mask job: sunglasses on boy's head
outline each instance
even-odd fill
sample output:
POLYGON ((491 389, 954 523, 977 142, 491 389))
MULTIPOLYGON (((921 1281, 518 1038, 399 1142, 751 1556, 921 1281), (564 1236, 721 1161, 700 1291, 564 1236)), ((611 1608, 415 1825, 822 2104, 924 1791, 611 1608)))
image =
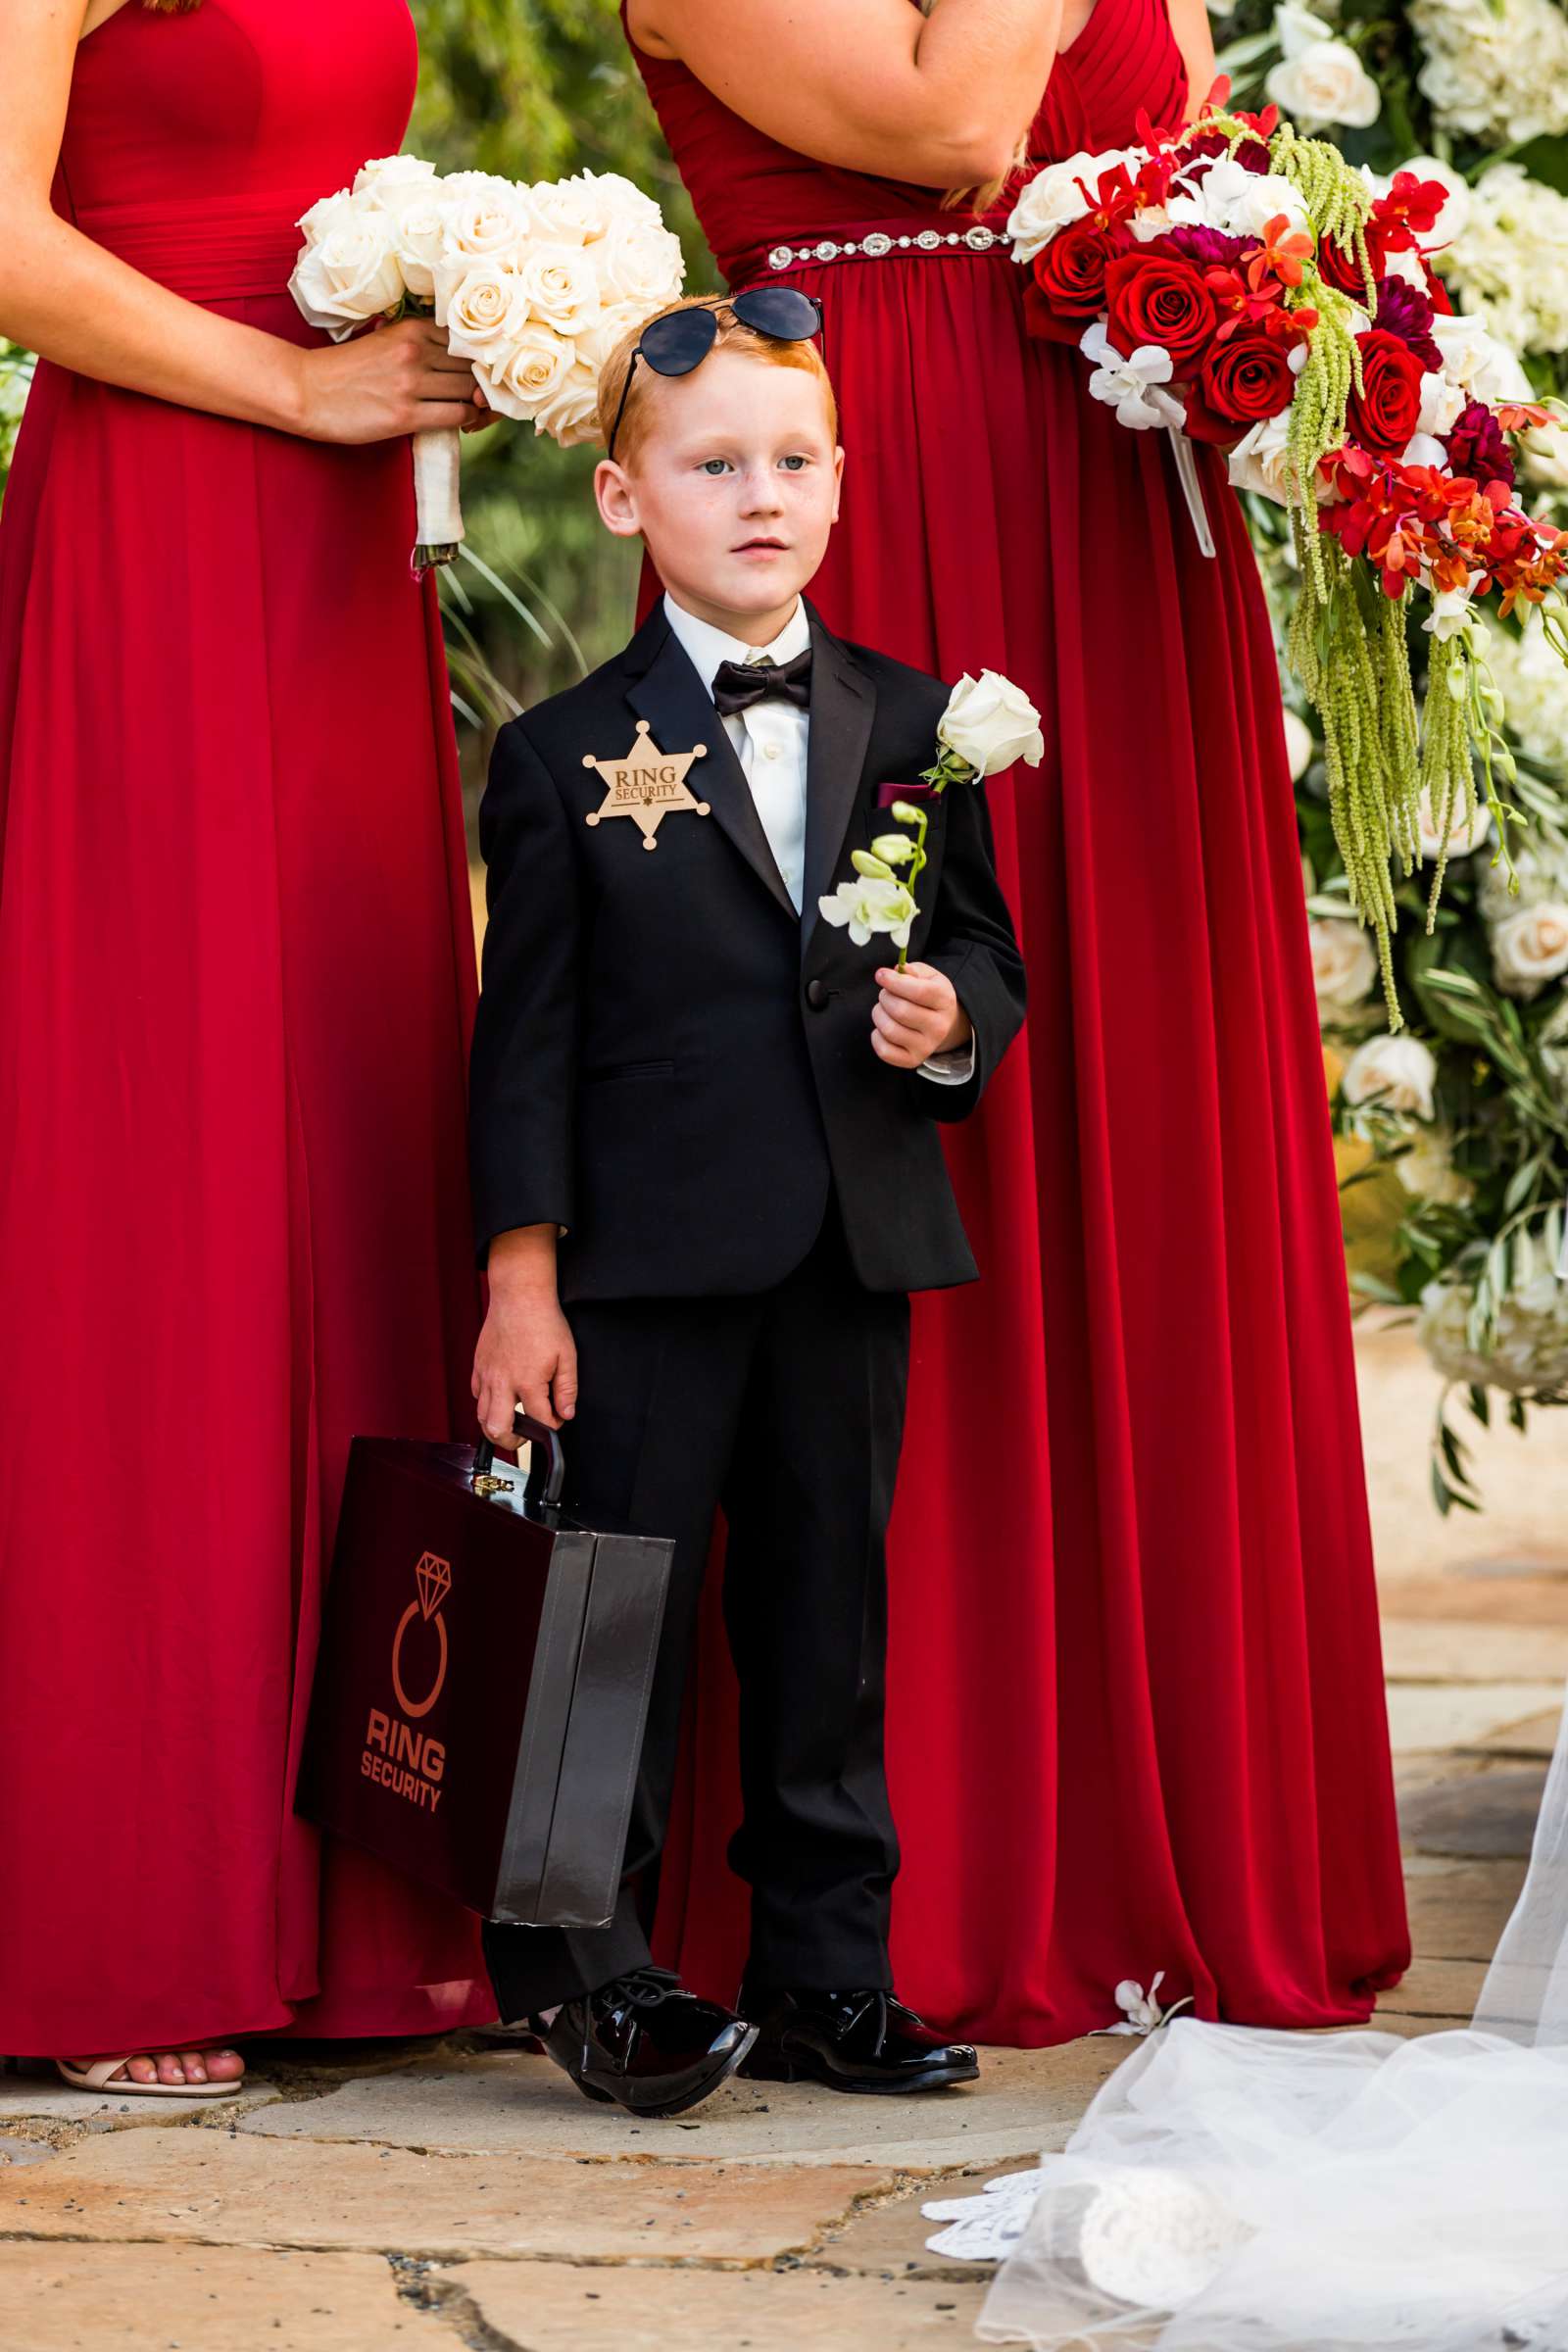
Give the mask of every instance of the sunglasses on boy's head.
POLYGON ((694 307, 666 314, 649 322, 633 350, 606 453, 612 460, 638 358, 662 376, 673 377, 691 373, 713 349, 723 309, 747 328, 781 341, 807 341, 823 330, 821 302, 791 287, 767 286, 738 294, 719 309, 694 307))

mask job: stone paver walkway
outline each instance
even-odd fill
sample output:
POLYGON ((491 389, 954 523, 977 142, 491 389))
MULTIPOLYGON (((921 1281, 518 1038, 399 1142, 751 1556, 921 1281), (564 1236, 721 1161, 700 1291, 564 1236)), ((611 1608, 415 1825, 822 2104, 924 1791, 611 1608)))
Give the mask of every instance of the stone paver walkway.
MULTIPOLYGON (((736 2083, 688 2120, 639 2128, 580 2100, 546 2062, 465 2038, 441 2045, 273 2054, 243 2101, 221 2107, 82 2099, 39 2072, 0 2081, 0 2345, 8 2352, 921 2352, 970 2343, 984 2279, 926 2256, 919 2202, 1060 2144, 1127 2043, 1099 2039, 1049 2052, 991 2052, 979 2089, 924 2102, 854 2100, 794 2088, 736 2083)), ((1359 1340, 1416 1966, 1379 2012, 1389 2030, 1419 2034, 1464 2018, 1520 1881, 1568 1663, 1568 1417, 1543 1417, 1528 1444, 1501 1430, 1475 1447, 1490 1511, 1439 1523, 1427 1498, 1424 1446, 1435 1395, 1431 1376, 1403 1331, 1364 1327, 1359 1340)))

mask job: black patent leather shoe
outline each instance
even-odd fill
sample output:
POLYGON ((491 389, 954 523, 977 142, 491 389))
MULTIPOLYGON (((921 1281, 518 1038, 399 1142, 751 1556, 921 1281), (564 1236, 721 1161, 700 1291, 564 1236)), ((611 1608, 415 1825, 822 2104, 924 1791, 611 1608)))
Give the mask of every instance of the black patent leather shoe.
POLYGON ((888 1990, 865 1990, 845 1992, 786 1991, 750 1988, 742 1995, 750 2014, 760 2020, 757 2043, 743 2070, 749 2078, 772 2081, 808 2080, 843 2091, 897 2094, 942 2088, 979 2079, 978 2052, 970 2045, 945 2041, 888 1990))
POLYGON ((699 2104, 736 2071, 756 2041, 756 2029, 730 2011, 692 1995, 671 1973, 647 1966, 562 2005, 551 2024, 533 2023, 545 2050, 591 2100, 615 2103, 638 2116, 662 2117, 678 2115, 699 2104))

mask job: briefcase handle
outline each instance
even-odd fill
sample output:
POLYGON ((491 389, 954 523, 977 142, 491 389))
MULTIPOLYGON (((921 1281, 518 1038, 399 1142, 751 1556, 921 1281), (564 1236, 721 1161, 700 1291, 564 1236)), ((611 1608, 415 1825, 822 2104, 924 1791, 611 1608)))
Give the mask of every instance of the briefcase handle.
MULTIPOLYGON (((520 1406, 514 1410, 514 1437, 530 1445, 530 1459, 523 1490, 527 1499, 558 1507, 561 1501, 565 1474, 565 1458, 558 1433, 526 1414, 520 1406)), ((482 1439, 475 1450, 473 1480, 487 1479, 491 1475, 496 1451, 488 1439, 482 1439)))

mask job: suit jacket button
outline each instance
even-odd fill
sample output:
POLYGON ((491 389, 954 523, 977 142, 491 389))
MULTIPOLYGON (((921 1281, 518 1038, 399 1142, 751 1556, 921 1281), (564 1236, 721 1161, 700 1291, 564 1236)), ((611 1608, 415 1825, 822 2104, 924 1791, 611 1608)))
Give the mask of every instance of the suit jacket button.
POLYGON ((823 1010, 829 1000, 829 991, 820 979, 813 978, 806 987, 806 1002, 812 1010, 823 1010))

